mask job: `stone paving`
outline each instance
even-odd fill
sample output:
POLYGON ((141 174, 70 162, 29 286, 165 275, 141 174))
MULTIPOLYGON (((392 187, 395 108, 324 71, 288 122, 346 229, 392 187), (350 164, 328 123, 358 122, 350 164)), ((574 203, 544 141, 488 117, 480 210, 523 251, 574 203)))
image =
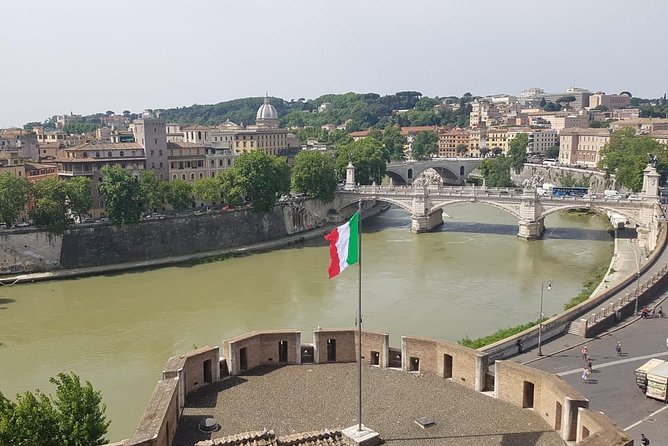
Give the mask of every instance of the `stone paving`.
MULTIPOLYGON (((565 443, 537 414, 478 393, 439 377, 410 374, 395 370, 363 367, 363 423, 378 432, 387 444, 411 446, 425 445, 516 446, 561 446, 565 443), (435 425, 424 429, 414 423, 418 417, 427 417, 435 420, 435 425)), ((258 368, 249 375, 233 377, 190 395, 187 400, 174 442, 175 446, 191 445, 198 441, 249 431, 272 429, 279 435, 326 429, 342 429, 357 424, 357 364, 296 365, 279 368, 258 368), (198 431, 197 424, 201 419, 214 416, 223 428, 214 434, 203 434, 198 431)))

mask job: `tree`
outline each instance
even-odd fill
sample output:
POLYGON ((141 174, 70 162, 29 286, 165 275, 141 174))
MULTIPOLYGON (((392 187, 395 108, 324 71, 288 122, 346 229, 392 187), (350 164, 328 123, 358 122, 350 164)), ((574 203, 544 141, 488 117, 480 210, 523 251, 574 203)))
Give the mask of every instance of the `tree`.
POLYGON ((402 135, 400 127, 395 125, 387 125, 383 132, 381 141, 389 155, 390 161, 399 161, 405 159, 404 151, 404 147, 406 144, 406 137, 402 135))
POLYGON ((253 204, 255 210, 259 212, 268 212, 275 206, 278 196, 290 192, 290 168, 287 164, 285 158, 268 155, 258 150, 242 154, 235 163, 233 168, 239 172, 239 184, 248 198, 253 204))
POLYGON ((67 203, 68 207, 72 214, 81 218, 81 216, 88 213, 92 205, 92 197, 90 189, 90 181, 87 177, 76 177, 66 182, 67 203))
POLYGON ((510 160, 504 156, 500 156, 496 158, 483 160, 479 168, 481 173, 485 179, 485 185, 489 187, 509 187, 513 185, 510 175, 510 160))
POLYGON ((115 115, 115 112, 111 110, 107 110, 105 114, 108 117, 115 115))
POLYGON ((381 142, 373 138, 367 137, 340 147, 337 154, 336 163, 336 170, 339 178, 344 178, 346 167, 350 161, 355 167, 356 181, 361 184, 370 184, 373 182, 380 183, 385 174, 387 153, 381 142))
POLYGON ((602 104, 597 106, 593 108, 592 109, 592 110, 597 111, 608 111, 609 109, 609 107, 605 105, 602 104))
POLYGON ((334 159, 331 155, 314 151, 301 151, 297 156, 294 161, 291 178, 292 187, 296 192, 305 194, 312 198, 325 202, 331 202, 334 197, 334 193, 336 189, 336 172, 334 159))
POLYGON ((496 146, 491 149, 491 153, 495 156, 498 156, 502 154, 503 153, 503 149, 500 147, 496 146))
POLYGON ((549 159, 558 159, 560 154, 560 150, 559 146, 552 146, 547 149, 545 153, 545 157, 549 159))
POLYGON ((618 183, 637 192, 642 189, 643 181, 643 173, 648 161, 648 154, 653 154, 657 159, 657 169, 664 178, 668 172, 668 155, 666 146, 647 136, 636 136, 634 128, 622 128, 612 133, 609 141, 601 151, 601 160, 598 166, 608 174, 615 173, 618 183))
POLYGON ((100 192, 105 198, 107 212, 112 223, 116 225, 126 225, 138 223, 141 215, 141 193, 139 181, 126 170, 117 165, 112 166, 105 166, 102 170, 103 177, 100 186, 100 192))
POLYGON ((480 148, 479 151, 481 157, 484 158, 486 157, 489 152, 490 154, 490 149, 483 147, 484 148, 480 148))
POLYGON ((528 137, 527 133, 519 133, 516 137, 511 140, 509 146, 508 155, 510 166, 515 172, 517 175, 522 170, 527 157, 528 137))
POLYGON ((194 198, 204 203, 213 204, 221 200, 222 186, 220 181, 213 178, 201 178, 192 183, 192 191, 194 198))
POLYGON ((46 227, 50 232, 61 233, 66 229, 68 223, 66 214, 67 208, 67 185, 65 181, 57 177, 49 177, 32 185, 33 205, 30 211, 30 216, 38 226, 46 227))
POLYGON ((174 208, 177 212, 181 212, 190 207, 192 203, 192 186, 184 180, 178 179, 167 183, 168 185, 166 196, 167 203, 174 208))
POLYGON ((10 226, 17 220, 19 216, 24 210, 29 197, 29 185, 27 181, 24 177, 17 177, 9 173, 4 173, 0 175, 0 221, 5 223, 10 226))
POLYGON ((416 160, 421 160, 428 159, 430 155, 438 151, 437 143, 438 139, 437 135, 433 132, 427 131, 421 131, 414 138, 411 146, 412 150, 412 158, 416 160))
POLYGON ((570 95, 566 96, 563 96, 557 99, 555 103, 560 104, 566 103, 566 109, 570 108, 570 103, 575 102, 576 100, 575 96, 570 95))
POLYGON ((53 399, 54 407, 59 415, 57 424, 63 446, 95 446, 106 443, 105 435, 110 422, 106 420, 105 414, 106 406, 102 401, 101 391, 95 391, 89 381, 82 385, 78 376, 73 373, 68 374, 60 373, 55 377, 50 378, 50 382, 56 386, 56 393, 53 399))
POLYGON ((559 111, 561 108, 557 103, 550 101, 544 106, 543 105, 543 110, 546 111, 550 112, 559 111))
POLYGON ((230 206, 239 206, 243 204, 244 194, 241 184, 240 176, 237 170, 230 168, 222 171, 216 178, 221 184, 221 189, 224 203, 230 206))
POLYGON ((463 155, 467 153, 469 149, 467 145, 465 144, 460 144, 456 146, 455 150, 458 156, 459 155, 463 155))
POLYGON ((109 424, 104 414, 106 407, 102 402, 101 392, 94 390, 89 382, 82 386, 79 378, 75 373, 68 374, 61 373, 49 381, 57 386, 56 396, 48 396, 39 390, 18 395, 15 402, 10 401, 0 391, 0 445, 49 446, 95 446, 108 442, 104 437, 109 424))
POLYGON ((545 97, 541 97, 539 104, 539 107, 542 109, 544 109, 547 103, 545 97))
POLYGON ((140 195, 143 210, 152 212, 164 205, 168 188, 167 183, 159 178, 155 170, 151 169, 141 171, 139 175, 140 195))

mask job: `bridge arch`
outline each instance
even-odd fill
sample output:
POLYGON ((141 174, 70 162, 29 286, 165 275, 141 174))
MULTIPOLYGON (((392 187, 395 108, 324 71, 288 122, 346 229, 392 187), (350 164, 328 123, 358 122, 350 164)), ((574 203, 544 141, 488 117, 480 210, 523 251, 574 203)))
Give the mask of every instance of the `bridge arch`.
POLYGON ((335 209, 337 212, 345 208, 357 203, 361 200, 364 202, 372 201, 377 203, 378 201, 394 205, 407 211, 412 214, 412 207, 404 201, 396 200, 389 198, 385 197, 381 197, 365 196, 357 195, 359 196, 353 196, 349 198, 348 197, 339 199, 336 203, 335 209))
POLYGON ((598 204, 592 203, 586 206, 582 204, 570 204, 551 208, 541 214, 545 217, 551 214, 567 210, 576 209, 590 209, 602 212, 613 212, 617 214, 622 215, 635 224, 641 225, 638 214, 634 213, 632 209, 616 208, 608 204, 598 204))
POLYGON ((439 203, 435 203, 432 207, 432 209, 442 209, 449 205, 460 203, 482 204, 497 208, 515 217, 519 220, 521 217, 519 213, 519 209, 516 209, 516 207, 511 205, 505 205, 498 202, 493 201, 481 200, 480 199, 474 200, 464 198, 460 199, 452 199, 444 201, 439 203))

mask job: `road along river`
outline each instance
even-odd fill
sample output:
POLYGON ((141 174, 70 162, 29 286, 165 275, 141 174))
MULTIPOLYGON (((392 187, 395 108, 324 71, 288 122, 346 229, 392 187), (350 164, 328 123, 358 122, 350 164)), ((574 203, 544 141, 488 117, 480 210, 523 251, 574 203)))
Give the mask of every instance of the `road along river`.
MULTIPOLYGON (((314 327, 350 327, 354 324, 357 301, 357 267, 351 267, 334 280, 327 280, 328 249, 324 240, 314 240, 302 246, 204 264, 0 288, 0 391, 12 399, 16 393, 39 388, 48 393, 54 391, 47 379, 61 371, 73 371, 102 391, 111 425, 107 437, 115 441, 131 435, 168 357, 191 349, 195 345, 219 345, 222 339, 253 330, 269 328, 293 328, 303 330, 302 342, 309 342, 314 327)), ((594 267, 609 264, 614 246, 603 217, 589 215, 553 214, 546 219, 547 232, 543 240, 527 242, 516 239, 517 220, 502 211, 479 204, 464 203, 447 207, 446 224, 436 232, 417 235, 409 232, 410 215, 396 208, 363 223, 363 299, 365 328, 390 332, 392 346, 400 346, 400 335, 431 336, 455 341, 466 336, 473 338, 538 318, 541 281, 551 281, 552 289, 544 294, 544 312, 548 317, 561 311, 563 304, 578 293, 594 267)))

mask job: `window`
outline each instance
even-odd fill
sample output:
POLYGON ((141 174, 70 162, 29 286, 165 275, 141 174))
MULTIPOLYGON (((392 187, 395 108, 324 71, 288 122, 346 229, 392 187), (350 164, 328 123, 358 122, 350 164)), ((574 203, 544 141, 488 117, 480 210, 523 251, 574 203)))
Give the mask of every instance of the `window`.
POLYGON ((190 179, 193 180, 195 179, 195 174, 193 173, 191 173, 190 179))
POLYGON ((201 171, 199 174, 199 178, 202 179, 203 178, 203 174, 201 171))
POLYGON ((173 174, 172 179, 172 180, 176 180, 177 179, 177 175, 175 174, 173 174))
POLYGON ((150 151, 150 156, 153 157, 155 156, 155 151, 153 150, 150 151))
POLYGON ((158 144, 158 140, 156 137, 154 140, 154 145, 157 145, 158 144))
MULTIPOLYGON (((100 151, 96 152, 95 157, 98 157, 99 159, 100 155, 100 152, 98 152, 100 151)), ((44 151, 45 153, 47 152, 45 151, 44 151)))
POLYGON ((186 180, 186 175, 184 174, 182 174, 181 178, 182 180, 186 180))
POLYGON ((120 151, 120 157, 124 157, 124 151, 120 151))
POLYGON ((158 151, 159 155, 159 156, 163 156, 163 151, 161 149, 158 151))
POLYGON ((160 162, 159 164, 159 168, 163 169, 161 168, 165 167, 163 166, 163 162, 160 162))
POLYGON ((107 155, 110 159, 112 157, 112 153, 110 150, 107 155))

